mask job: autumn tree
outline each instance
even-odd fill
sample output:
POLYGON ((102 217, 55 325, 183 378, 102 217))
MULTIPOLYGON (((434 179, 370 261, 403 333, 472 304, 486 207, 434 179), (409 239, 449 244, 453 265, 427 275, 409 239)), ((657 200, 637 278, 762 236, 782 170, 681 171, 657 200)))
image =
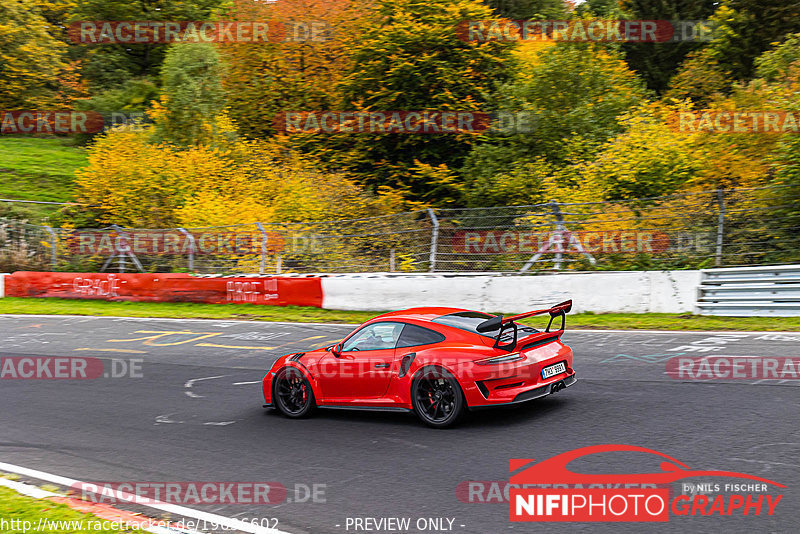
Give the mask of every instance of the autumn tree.
POLYGON ((0 3, 0 95, 0 109, 15 109, 53 106, 57 101, 57 92, 60 87, 59 78, 66 66, 65 56, 66 46, 54 36, 53 29, 33 0, 8 0, 0 3))
POLYGON ((243 43, 223 43, 217 49, 228 67, 224 80, 231 115, 244 135, 251 137, 264 137, 276 134, 272 119, 278 113, 288 111, 302 111, 332 109, 339 101, 336 87, 351 64, 350 52, 364 30, 366 14, 370 12, 370 3, 357 0, 285 0, 267 4, 241 0, 236 2, 229 15, 232 20, 249 21, 255 20, 268 21, 272 29, 269 42, 243 43))
MULTIPOLYGON (((375 0, 376 7, 371 23, 363 28, 361 37, 353 43, 348 71, 338 87, 340 109, 358 111, 487 111, 486 100, 509 76, 512 67, 511 44, 496 42, 467 42, 459 38, 454 25, 462 21, 492 19, 491 10, 474 0, 375 0)), ((451 174, 460 168, 474 141, 474 135, 468 134, 335 134, 324 139, 312 138, 306 147, 334 168, 344 169, 372 188, 387 186, 402 192, 409 200, 436 203, 455 202, 461 194, 451 174)))

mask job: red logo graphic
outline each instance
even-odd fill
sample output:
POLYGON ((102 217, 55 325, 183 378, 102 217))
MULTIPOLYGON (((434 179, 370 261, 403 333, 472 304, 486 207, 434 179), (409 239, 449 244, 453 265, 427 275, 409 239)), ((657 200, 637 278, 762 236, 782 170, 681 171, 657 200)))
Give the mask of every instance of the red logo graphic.
MULTIPOLYGON (((755 499, 750 495, 718 495, 712 501, 707 495, 680 495, 670 503, 669 488, 630 487, 630 486, 661 485, 695 477, 721 477, 745 479, 762 483, 758 485, 766 490, 767 484, 782 488, 786 486, 768 479, 739 472, 695 469, 663 453, 643 447, 614 444, 605 444, 572 450, 535 464, 510 477, 510 520, 556 522, 571 521, 614 522, 633 521, 668 522, 670 509, 676 515, 730 515, 739 511, 744 515, 772 515, 782 495, 760 495, 755 499), (661 457, 660 471, 651 473, 621 474, 591 474, 577 473, 568 469, 567 465, 577 459, 603 452, 640 452, 661 457), (628 487, 611 488, 598 487, 607 484, 620 484, 628 487)), ((528 464, 533 460, 510 460, 511 471, 528 464)), ((735 490, 747 485, 726 484, 735 490)))

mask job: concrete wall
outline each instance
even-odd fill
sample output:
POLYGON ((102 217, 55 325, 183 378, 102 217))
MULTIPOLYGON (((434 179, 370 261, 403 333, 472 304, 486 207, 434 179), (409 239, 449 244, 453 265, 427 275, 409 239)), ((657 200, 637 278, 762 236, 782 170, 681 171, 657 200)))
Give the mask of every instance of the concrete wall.
POLYGON ((488 311, 521 312, 570 299, 574 301, 573 312, 683 313, 694 312, 701 271, 653 271, 649 272, 600 272, 573 274, 552 274, 532 276, 464 275, 397 275, 393 274, 333 275, 322 278, 324 308, 350 310, 388 310, 419 306, 449 306, 488 311))

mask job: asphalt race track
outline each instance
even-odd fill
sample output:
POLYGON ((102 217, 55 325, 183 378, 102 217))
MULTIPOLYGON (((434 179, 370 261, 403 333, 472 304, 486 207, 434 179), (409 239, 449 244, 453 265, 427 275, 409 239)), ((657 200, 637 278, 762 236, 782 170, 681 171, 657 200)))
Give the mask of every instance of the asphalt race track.
MULTIPOLYGON (((141 366, 141 377, 101 378, 93 380, 0 380, 0 461, 86 481, 278 481, 289 489, 289 502, 273 505, 210 505, 203 510, 238 518, 277 518, 279 529, 290 532, 347 533, 347 518, 409 517, 414 525, 418 518, 450 518, 455 533, 543 532, 554 529, 570 532, 800 532, 800 379, 757 379, 717 380, 674 379, 664 373, 667 359, 679 356, 800 356, 800 334, 744 334, 568 331, 563 339, 574 348, 578 384, 549 397, 516 408, 477 412, 452 430, 430 430, 408 414, 320 410, 310 419, 291 421, 261 407, 260 379, 278 355, 329 344, 342 338, 352 327, 337 325, 298 325, 258 322, 157 320, 77 317, 1 316, 0 321, 0 356, 82 356, 119 360, 141 366), (456 490, 463 481, 508 481, 509 458, 545 459, 575 448, 606 443, 638 445, 661 451, 695 468, 743 472, 768 478, 786 485, 773 516, 672 517, 668 523, 586 523, 554 524, 509 522, 508 503, 461 502, 456 490), (296 502, 294 488, 321 487, 317 502, 296 502)), ((659 470, 647 455, 585 464, 586 472, 638 473, 659 470)))

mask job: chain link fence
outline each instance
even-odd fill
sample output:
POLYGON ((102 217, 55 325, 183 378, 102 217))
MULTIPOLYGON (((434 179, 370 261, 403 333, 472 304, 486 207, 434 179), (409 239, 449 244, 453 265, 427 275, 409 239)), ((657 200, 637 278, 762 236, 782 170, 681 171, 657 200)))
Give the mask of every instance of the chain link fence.
POLYGON ((20 221, 0 220, 0 271, 29 270, 142 272, 253 273, 433 272, 535 272, 541 270, 618 270, 673 269, 793 263, 800 262, 800 192, 792 186, 720 190, 611 202, 572 203, 556 201, 536 205, 456 209, 430 209, 369 218, 280 224, 266 223, 198 228, 146 229, 112 226, 101 229, 70 229, 31 225, 20 221))

